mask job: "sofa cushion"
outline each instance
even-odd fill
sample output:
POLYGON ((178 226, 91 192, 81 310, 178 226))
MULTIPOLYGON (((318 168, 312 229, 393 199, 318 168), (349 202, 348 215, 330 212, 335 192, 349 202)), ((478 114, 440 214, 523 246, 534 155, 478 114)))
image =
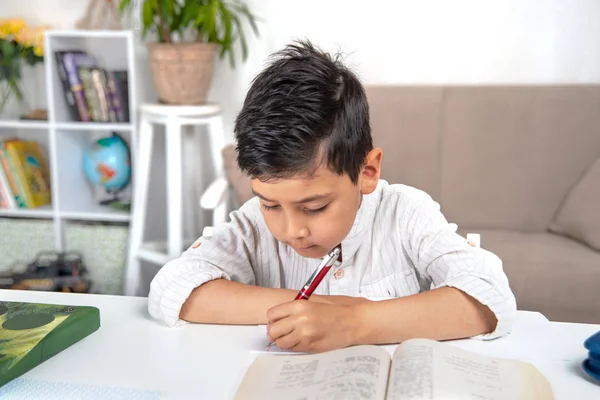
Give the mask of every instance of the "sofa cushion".
POLYGON ((571 237, 584 243, 597 250, 600 250, 600 158, 598 158, 584 174, 568 195, 550 226, 551 231, 571 237))
POLYGON ((461 229, 459 233, 476 232, 481 233, 481 247, 493 252, 502 259, 504 268, 517 301, 517 309, 524 310, 539 311, 552 320, 576 322, 600 323, 600 291, 597 286, 600 281, 600 252, 593 251, 588 247, 566 237, 550 233, 523 233, 504 231, 469 229, 461 229))
POLYGON ((461 225, 530 232, 546 231, 565 195, 600 152, 600 91, 598 86, 591 85, 539 86, 507 86, 489 87, 475 85, 471 87, 447 87, 444 91, 444 102, 440 124, 441 134, 440 165, 441 181, 440 203, 447 218, 461 225))

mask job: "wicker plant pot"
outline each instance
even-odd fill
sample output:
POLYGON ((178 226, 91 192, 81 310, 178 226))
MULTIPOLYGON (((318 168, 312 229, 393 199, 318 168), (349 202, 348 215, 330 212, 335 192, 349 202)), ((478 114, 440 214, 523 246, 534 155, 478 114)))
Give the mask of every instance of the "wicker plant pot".
POLYGON ((149 57, 153 80, 160 102, 176 105, 196 105, 205 103, 213 74, 214 61, 216 53, 216 45, 207 43, 179 43, 175 44, 157 43, 148 43, 149 57))

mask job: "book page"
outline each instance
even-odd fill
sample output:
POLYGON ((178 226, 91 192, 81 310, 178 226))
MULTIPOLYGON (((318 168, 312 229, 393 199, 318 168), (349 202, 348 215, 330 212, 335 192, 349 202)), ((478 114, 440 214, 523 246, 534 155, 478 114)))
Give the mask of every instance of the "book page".
POLYGON ((390 363, 390 357, 386 350, 373 346, 357 346, 325 353, 288 356, 290 355, 262 355, 257 357, 246 374, 237 392, 235 400, 261 399, 318 400, 384 400, 390 363))
POLYGON ((387 400, 413 400, 447 398, 454 398, 480 400, 515 400, 526 399, 547 400, 553 399, 550 384, 542 374, 531 364, 515 360, 492 357, 470 352, 445 343, 422 339, 413 339, 405 342, 399 346, 395 353, 391 368, 387 400))

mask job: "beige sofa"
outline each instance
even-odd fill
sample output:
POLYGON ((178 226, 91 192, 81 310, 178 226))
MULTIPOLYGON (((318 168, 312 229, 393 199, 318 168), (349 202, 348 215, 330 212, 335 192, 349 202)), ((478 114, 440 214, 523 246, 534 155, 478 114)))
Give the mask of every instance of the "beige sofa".
MULTIPOLYGON (((502 260, 520 309, 540 311, 552 320, 600 323, 600 160, 600 86, 508 86, 431 87, 382 86, 367 88, 375 144, 384 148, 382 178, 392 183, 403 183, 425 190, 438 202, 448 220, 459 225, 459 233, 476 232, 481 233, 481 245, 497 254, 502 260)), ((239 175, 235 162, 235 151, 230 147, 224 151, 226 171, 239 204, 251 196, 249 181, 239 175)))
POLYGON ((502 260, 520 309, 540 311, 552 320, 600 323, 600 160, 600 86, 548 86, 392 87, 368 87, 373 133, 376 144, 384 149, 383 178, 391 182, 408 184, 427 191, 442 206, 442 211, 449 220, 458 224, 460 233, 477 232, 481 234, 481 245, 498 255, 502 260))

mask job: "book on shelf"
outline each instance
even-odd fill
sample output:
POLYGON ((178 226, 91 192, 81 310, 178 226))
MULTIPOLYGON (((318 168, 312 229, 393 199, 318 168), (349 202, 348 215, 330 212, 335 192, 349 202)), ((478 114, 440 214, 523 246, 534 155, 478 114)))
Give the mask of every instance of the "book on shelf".
POLYGON ((81 80, 78 71, 79 67, 96 65, 96 59, 80 51, 61 51, 55 53, 56 62, 58 74, 61 81, 66 100, 71 116, 74 120, 87 122, 91 121, 91 117, 88 111, 88 106, 85 97, 81 80))
POLYGON ((236 392, 235 400, 260 399, 328 399, 419 400, 430 399, 549 400, 554 398, 549 382, 532 364, 518 360, 488 356, 464 350, 450 344, 426 339, 412 339, 404 342, 398 346, 391 357, 387 350, 378 346, 357 346, 316 354, 290 355, 259 355, 250 366, 236 392))
POLYGON ((101 119, 99 99, 91 77, 91 69, 86 67, 79 67, 77 70, 81 81, 82 87, 82 92, 84 93, 87 106, 89 110, 91 120, 97 122, 107 122, 101 119))
POLYGON ((0 208, 33 208, 46 205, 51 203, 50 175, 47 160, 38 142, 24 140, 16 138, 0 140, 0 198, 0 208))
POLYGON ((129 111, 127 105, 129 104, 128 89, 127 71, 106 71, 108 91, 115 114, 116 112, 117 121, 129 121, 129 111))
POLYGON ((69 51, 58 51, 54 53, 58 74, 62 87, 71 118, 76 121, 91 122, 129 122, 127 71, 106 69, 101 66, 96 57, 80 50, 73 50, 69 51))
POLYGON ((0 162, 0 209, 14 209, 18 207, 9 182, 8 177, 4 171, 2 164, 0 162))

